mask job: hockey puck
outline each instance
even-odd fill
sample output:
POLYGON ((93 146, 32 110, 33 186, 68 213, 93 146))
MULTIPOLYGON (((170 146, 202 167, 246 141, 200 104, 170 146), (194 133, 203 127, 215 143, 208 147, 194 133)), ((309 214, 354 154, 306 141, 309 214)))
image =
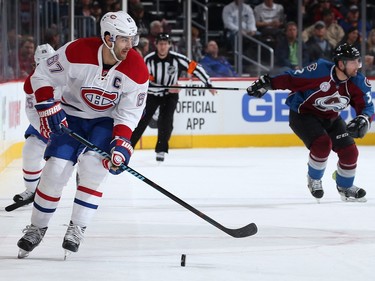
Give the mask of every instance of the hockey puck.
POLYGON ((181 256, 181 266, 184 267, 185 267, 186 260, 186 256, 187 255, 183 254, 181 256))

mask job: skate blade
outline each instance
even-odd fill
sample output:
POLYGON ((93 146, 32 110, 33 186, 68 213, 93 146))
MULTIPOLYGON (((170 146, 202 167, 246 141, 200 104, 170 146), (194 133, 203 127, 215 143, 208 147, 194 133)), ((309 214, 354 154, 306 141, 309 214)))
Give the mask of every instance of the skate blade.
POLYGON ((69 256, 74 252, 72 252, 68 250, 64 249, 64 262, 66 260, 68 256, 69 256))
POLYGON ((355 198, 343 196, 341 196, 341 200, 345 202, 358 202, 363 203, 367 202, 367 199, 365 197, 359 198, 355 198))
POLYGON ((18 259, 22 259, 28 257, 30 252, 28 251, 22 250, 24 249, 19 249, 18 255, 18 259))

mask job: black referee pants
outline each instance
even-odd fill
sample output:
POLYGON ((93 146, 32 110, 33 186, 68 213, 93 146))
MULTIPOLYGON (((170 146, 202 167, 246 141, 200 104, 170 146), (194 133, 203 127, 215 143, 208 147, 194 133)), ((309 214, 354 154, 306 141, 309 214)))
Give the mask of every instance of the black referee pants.
POLYGON ((132 135, 131 142, 133 147, 137 144, 152 118, 152 117, 159 106, 159 115, 157 124, 158 130, 158 136, 156 145, 155 152, 164 152, 168 153, 169 145, 169 140, 171 136, 173 128, 173 116, 177 105, 178 99, 178 94, 169 94, 162 96, 156 96, 148 93, 146 104, 145 113, 132 135))

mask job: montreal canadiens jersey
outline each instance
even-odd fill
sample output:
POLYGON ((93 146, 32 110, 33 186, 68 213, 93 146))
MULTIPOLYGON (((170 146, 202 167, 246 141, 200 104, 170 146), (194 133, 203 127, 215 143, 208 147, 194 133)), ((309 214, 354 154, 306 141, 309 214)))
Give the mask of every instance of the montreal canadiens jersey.
POLYGON ((350 105, 354 108, 357 114, 365 114, 371 117, 374 113, 374 107, 371 95, 371 87, 370 83, 366 77, 360 73, 344 81, 339 81, 335 75, 334 67, 334 63, 321 59, 316 62, 300 70, 290 71, 285 73, 271 78, 271 83, 272 89, 288 89, 292 92, 288 96, 286 103, 293 111, 303 114, 312 114, 322 118, 331 119, 337 118, 340 112, 350 105))
POLYGON ((141 56, 135 50, 130 49, 125 60, 117 63, 107 71, 103 70, 102 50, 104 46, 100 38, 82 38, 68 43, 56 51, 55 55, 40 63, 31 77, 32 90, 34 90, 37 102, 41 102, 53 97, 53 89, 60 87, 62 107, 67 114, 81 118, 90 119, 105 117, 114 118, 114 125, 124 125, 132 131, 137 125, 144 111, 147 95, 149 74, 146 66, 141 56))

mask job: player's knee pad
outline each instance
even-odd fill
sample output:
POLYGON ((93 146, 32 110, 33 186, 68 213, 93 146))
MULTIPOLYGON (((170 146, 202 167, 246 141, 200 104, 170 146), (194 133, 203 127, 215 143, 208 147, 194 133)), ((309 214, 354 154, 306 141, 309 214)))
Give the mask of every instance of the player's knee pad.
POLYGON ((78 162, 78 172, 79 184, 96 190, 106 177, 108 175, 108 171, 103 167, 102 162, 103 157, 97 153, 93 151, 88 151, 80 156, 78 162))
POLYGON ((329 136, 327 135, 323 135, 321 136, 320 136, 312 142, 310 149, 310 153, 317 158, 322 159, 326 159, 329 155, 332 149, 332 142, 329 136))
POLYGON ((357 162, 358 156, 359 154, 357 146, 355 144, 351 144, 351 145, 338 149, 336 152, 338 156, 340 165, 344 165, 350 167, 352 166, 354 169, 357 162))
POLYGON ((74 169, 73 163, 68 160, 51 157, 47 161, 43 169, 41 179, 39 183, 38 188, 41 192, 48 196, 56 197, 60 197, 63 188, 67 183, 74 169))

